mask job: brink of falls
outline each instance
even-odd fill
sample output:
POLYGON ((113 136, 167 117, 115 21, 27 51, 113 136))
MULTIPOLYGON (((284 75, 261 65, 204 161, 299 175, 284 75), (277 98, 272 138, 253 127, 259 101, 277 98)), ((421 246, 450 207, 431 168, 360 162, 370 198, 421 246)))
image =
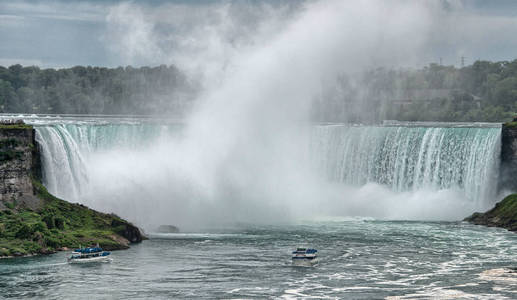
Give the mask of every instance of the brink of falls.
MULTIPOLYGON (((316 177, 332 184, 358 188, 370 183, 378 184, 396 193, 454 190, 471 204, 468 209, 484 210, 494 204, 496 198, 500 159, 501 127, 441 126, 438 122, 435 127, 415 126, 374 126, 314 125, 306 146, 309 158, 306 162, 316 177)), ((154 209, 163 212, 170 208, 162 203, 176 199, 175 195, 192 191, 190 186, 174 186, 178 179, 193 184, 189 178, 172 170, 167 170, 155 175, 154 169, 145 170, 145 164, 136 171, 131 166, 156 143, 181 137, 183 127, 179 125, 161 125, 135 122, 118 124, 114 123, 62 123, 40 124, 36 126, 37 140, 42 148, 43 180, 49 191, 58 196, 73 202, 78 201, 102 209, 111 199, 101 198, 102 204, 90 202, 104 186, 99 185, 99 175, 109 175, 110 170, 93 159, 104 153, 110 153, 111 158, 102 160, 104 164, 117 161, 122 153, 132 151, 134 160, 126 160, 127 170, 112 178, 106 176, 105 186, 115 185, 122 188, 118 202, 133 197, 132 202, 123 204, 124 208, 133 209, 135 215, 147 213, 152 214, 154 209), (155 187, 148 187, 140 179, 145 178, 145 183, 154 182, 153 175, 161 182, 155 187), (154 198, 155 202, 147 202, 146 211, 141 210, 141 202, 154 198), (135 174, 144 170, 146 174, 135 174), (104 167, 103 173, 98 172, 104 167)), ((181 202, 199 201, 201 193, 193 193, 183 198, 181 202)), ((121 206, 108 206, 108 210, 118 211, 121 206)), ((462 211, 465 216, 473 211, 462 211)), ((384 201, 381 194, 377 201, 384 201)), ((162 157, 154 157, 159 162, 162 157)), ((246 189, 240 195, 246 195, 246 189)))

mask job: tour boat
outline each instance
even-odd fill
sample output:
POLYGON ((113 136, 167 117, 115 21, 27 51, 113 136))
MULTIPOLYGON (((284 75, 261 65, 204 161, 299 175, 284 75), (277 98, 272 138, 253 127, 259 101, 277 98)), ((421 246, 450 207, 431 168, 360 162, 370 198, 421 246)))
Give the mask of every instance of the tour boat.
POLYGON ((297 248, 296 251, 292 251, 292 260, 293 264, 311 264, 316 262, 317 260, 317 251, 316 249, 304 248, 297 248))
POLYGON ((97 245, 96 247, 91 247, 75 249, 72 253, 68 260, 69 263, 79 263, 100 262, 107 262, 111 261, 110 254, 110 252, 104 250, 97 245))

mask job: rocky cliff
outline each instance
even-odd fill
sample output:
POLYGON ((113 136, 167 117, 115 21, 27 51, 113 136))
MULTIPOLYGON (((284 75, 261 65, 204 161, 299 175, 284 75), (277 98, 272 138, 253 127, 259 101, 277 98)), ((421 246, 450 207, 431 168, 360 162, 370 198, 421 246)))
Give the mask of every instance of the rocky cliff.
POLYGON ((9 123, 0 123, 0 257, 50 253, 62 249, 97 244, 108 250, 124 249, 128 248, 130 243, 140 243, 144 238, 137 227, 113 214, 107 214, 95 211, 79 204, 73 204, 55 197, 49 193, 39 181, 41 172, 38 148, 35 139, 35 132, 32 127, 21 122, 9 123))
POLYGON ((35 132, 33 128, 20 122, 15 123, 0 123, 0 210, 10 207, 27 207, 35 210, 41 206, 41 201, 37 199, 34 195, 32 184, 32 178, 40 178, 40 162, 35 140, 35 132))
POLYGON ((513 194, 508 196, 504 199, 496 204, 494 208, 484 213, 475 213, 469 217, 464 220, 474 224, 483 225, 493 227, 500 227, 505 228, 511 231, 517 231, 517 194, 513 194))
POLYGON ((512 122, 503 124, 501 133, 502 137, 501 152, 501 166, 500 173, 499 190, 508 190, 517 191, 517 180, 515 180, 517 177, 517 122, 512 122))

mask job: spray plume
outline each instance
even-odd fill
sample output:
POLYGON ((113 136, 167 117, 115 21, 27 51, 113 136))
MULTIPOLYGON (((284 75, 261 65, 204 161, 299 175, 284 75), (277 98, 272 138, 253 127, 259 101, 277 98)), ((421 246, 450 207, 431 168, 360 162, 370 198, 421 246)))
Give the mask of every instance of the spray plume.
MULTIPOLYGON (((256 28, 234 33, 239 23, 233 18, 231 5, 216 6, 216 17, 206 19, 208 11, 196 12, 203 16, 205 31, 194 27, 189 43, 180 41, 174 44, 174 38, 188 35, 177 28, 168 38, 157 38, 155 34, 161 23, 146 15, 146 9, 132 4, 125 4, 113 8, 108 18, 130 57, 146 61, 147 57, 157 56, 168 62, 174 62, 203 80, 203 89, 181 135, 175 138, 157 139, 138 149, 118 148, 90 155, 86 164, 88 181, 80 196, 85 203, 104 210, 117 212, 145 226, 172 223, 191 229, 223 223, 284 221, 330 214, 401 218, 451 218, 462 214, 464 203, 460 201, 453 205, 441 205, 458 196, 454 191, 443 191, 441 196, 420 191, 416 193, 394 193, 379 185, 369 184, 359 189, 329 184, 316 175, 310 163, 309 142, 311 129, 309 120, 311 100, 320 89, 322 80, 338 76, 342 71, 355 72, 378 65, 412 65, 418 57, 414 54, 422 50, 433 16, 440 8, 436 5, 413 1, 329 1, 302 2, 291 13, 277 12, 264 5, 260 11, 267 17, 255 18, 256 28), (435 209, 422 211, 422 201, 434 204, 435 209), (444 214, 452 208, 459 214, 444 214), (387 200, 383 203, 378 196, 382 194, 387 200), (210 19, 216 24, 211 28, 210 19)), ((174 16, 181 7, 171 6, 152 16, 159 20, 167 17, 167 10, 174 16)))

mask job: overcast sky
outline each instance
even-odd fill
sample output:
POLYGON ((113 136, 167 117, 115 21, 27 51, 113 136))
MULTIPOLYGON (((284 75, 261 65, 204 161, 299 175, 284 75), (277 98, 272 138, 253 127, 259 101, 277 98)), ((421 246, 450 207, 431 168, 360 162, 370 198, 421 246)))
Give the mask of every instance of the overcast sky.
MULTIPOLYGON (((5 66, 17 63, 45 67, 65 67, 77 65, 113 66, 174 64, 188 53, 201 53, 203 48, 211 47, 219 50, 209 52, 213 59, 221 59, 229 51, 237 51, 244 45, 257 42, 257 36, 262 36, 261 40, 279 30, 300 10, 304 9, 303 0, 283 1, 210 1, 206 0, 188 1, 133 1, 129 2, 92 0, 88 1, 22 1, 0 0, 0 64, 5 66)), ((473 1, 449 0, 437 0, 442 10, 431 30, 426 34, 428 52, 421 54, 420 66, 442 59, 444 64, 460 65, 460 57, 464 55, 467 65, 477 59, 494 60, 514 60, 517 55, 517 1, 509 0, 473 1)))

